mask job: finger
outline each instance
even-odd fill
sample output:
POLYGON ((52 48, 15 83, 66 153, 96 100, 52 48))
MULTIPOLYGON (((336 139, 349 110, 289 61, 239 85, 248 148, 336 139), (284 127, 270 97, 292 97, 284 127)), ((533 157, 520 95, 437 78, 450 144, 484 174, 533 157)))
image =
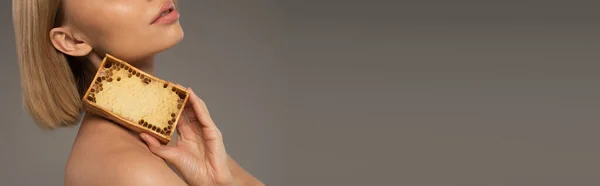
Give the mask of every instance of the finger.
POLYGON ((179 138, 182 139, 182 138, 184 139, 186 138, 185 133, 184 135, 180 129, 180 126, 185 125, 189 125, 189 123, 186 118, 186 113, 182 113, 180 116, 176 125, 176 129, 175 129, 177 132, 179 138))
POLYGON ((156 155, 168 161, 176 160, 174 159, 177 158, 177 151, 175 148, 161 144, 156 138, 148 134, 144 133, 140 133, 140 136, 143 140, 147 144, 150 151, 156 155))
POLYGON ((222 165, 222 167, 227 167, 227 159, 225 158, 227 155, 222 138, 222 135, 220 131, 216 126, 209 114, 207 107, 203 100, 200 99, 191 88, 188 88, 190 94, 188 102, 194 113, 189 115, 195 115, 201 127, 202 138, 204 139, 204 143, 208 149, 211 159, 217 163, 222 165))
MULTIPOLYGON (((176 127, 178 132, 183 140, 190 140, 196 142, 199 140, 196 136, 201 135, 193 129, 194 127, 186 121, 180 121, 182 122, 178 122, 178 124, 176 127)), ((180 119, 181 120, 184 118, 180 119)))
POLYGON ((193 108, 191 102, 192 99, 187 99, 189 100, 184 107, 184 110, 188 118, 190 124, 195 125, 200 125, 199 122, 197 115, 196 117, 196 113, 193 108))
POLYGON ((195 115, 200 123, 203 127, 216 128, 216 126, 212 120, 209 113, 206 105, 204 101, 197 96, 194 91, 190 88, 188 89, 190 92, 190 97, 189 102, 194 111, 195 115))
POLYGON ((201 130, 201 125, 199 120, 198 119, 196 112, 195 112, 193 107, 192 107, 190 102, 187 102, 185 106, 184 107, 184 111, 189 121, 188 123, 193 130, 195 134, 198 134, 201 130))
POLYGON ((213 141, 213 140, 217 142, 216 146, 223 146, 221 131, 217 127, 211 117, 208 111, 206 104, 197 96, 193 90, 189 89, 191 98, 190 101, 191 106, 195 112, 200 124, 202 127, 201 132, 204 139, 208 141, 213 141))
MULTIPOLYGON (((193 125, 197 125, 199 122, 194 111, 192 107, 188 106, 190 105, 190 97, 188 97, 188 100, 184 106, 184 112, 186 115, 188 120, 190 120, 187 122, 193 125)), ((190 90, 190 88, 185 88, 180 84, 175 84, 178 86, 182 89, 190 90)))

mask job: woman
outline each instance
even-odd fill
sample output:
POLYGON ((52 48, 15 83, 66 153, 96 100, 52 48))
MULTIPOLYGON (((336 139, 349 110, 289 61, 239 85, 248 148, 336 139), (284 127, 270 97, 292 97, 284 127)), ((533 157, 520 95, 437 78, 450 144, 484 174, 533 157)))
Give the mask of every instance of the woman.
POLYGON ((110 54, 126 61, 150 74, 154 71, 154 55, 166 50, 180 42, 184 35, 178 21, 179 15, 175 7, 175 3, 169 0, 13 0, 13 15, 21 77, 24 103, 38 125, 44 128, 51 129, 76 125, 81 120, 81 125, 65 169, 65 185, 145 185, 264 185, 247 172, 228 156, 225 150, 219 129, 215 126, 203 101, 190 89, 192 93, 185 112, 189 121, 181 119, 177 129, 179 137, 175 145, 162 145, 153 137, 144 133, 138 134, 96 115, 85 113, 81 118, 82 110, 81 97, 105 54, 110 54))

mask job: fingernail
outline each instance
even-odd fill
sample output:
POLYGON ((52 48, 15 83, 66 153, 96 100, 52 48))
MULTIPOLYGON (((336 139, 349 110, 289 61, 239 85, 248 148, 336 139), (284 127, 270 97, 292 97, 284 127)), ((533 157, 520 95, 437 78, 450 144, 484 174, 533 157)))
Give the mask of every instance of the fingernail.
POLYGON ((145 136, 146 135, 141 134, 139 135, 142 140, 146 143, 148 143, 148 141, 145 136))

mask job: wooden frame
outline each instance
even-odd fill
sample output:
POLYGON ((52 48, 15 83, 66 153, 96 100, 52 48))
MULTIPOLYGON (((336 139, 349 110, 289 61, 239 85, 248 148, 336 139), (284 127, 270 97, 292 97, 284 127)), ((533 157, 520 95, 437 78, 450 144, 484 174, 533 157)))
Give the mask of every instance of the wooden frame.
POLYGON ((161 143, 165 144, 171 141, 179 120, 180 119, 190 94, 185 88, 165 80, 163 80, 142 71, 143 70, 138 69, 126 62, 108 54, 107 53, 94 77, 92 82, 85 93, 82 100, 84 109, 110 120, 138 133, 144 132, 153 136, 158 139, 161 143), (173 92, 179 95, 180 99, 180 103, 178 103, 178 110, 175 116, 170 115, 174 121, 170 121, 168 125, 173 127, 167 131, 163 130, 159 132, 160 128, 157 130, 147 126, 145 127, 143 123, 131 121, 96 104, 93 89, 99 87, 102 89, 102 77, 106 78, 106 77, 110 78, 110 75, 107 76, 106 71, 110 71, 110 68, 105 67, 110 64, 112 68, 114 64, 118 68, 125 68, 126 70, 131 69, 131 73, 138 74, 145 80, 159 82, 165 84, 165 88, 171 88, 173 92))

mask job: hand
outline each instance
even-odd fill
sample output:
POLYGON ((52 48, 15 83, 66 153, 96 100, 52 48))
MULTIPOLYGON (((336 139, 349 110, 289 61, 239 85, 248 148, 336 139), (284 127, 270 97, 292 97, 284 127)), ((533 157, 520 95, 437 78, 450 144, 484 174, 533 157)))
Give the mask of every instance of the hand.
POLYGON ((188 116, 189 122, 184 117, 180 118, 176 128, 178 132, 178 139, 175 146, 162 145, 157 139, 145 133, 141 133, 140 136, 148 145, 151 152, 172 164, 182 175, 188 184, 195 186, 206 185, 222 186, 234 184, 233 177, 228 166, 228 156, 226 152, 222 138, 222 134, 213 121, 205 104, 189 87, 190 97, 184 109, 184 113, 188 116))

